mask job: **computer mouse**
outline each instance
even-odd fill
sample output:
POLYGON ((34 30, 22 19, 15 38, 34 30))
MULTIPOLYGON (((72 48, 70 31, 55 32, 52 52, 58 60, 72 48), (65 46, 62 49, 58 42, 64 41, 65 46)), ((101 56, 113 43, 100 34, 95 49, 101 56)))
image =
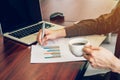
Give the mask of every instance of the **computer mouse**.
POLYGON ((50 20, 64 20, 64 16, 63 13, 59 12, 54 12, 56 13, 52 13, 50 16, 50 20))

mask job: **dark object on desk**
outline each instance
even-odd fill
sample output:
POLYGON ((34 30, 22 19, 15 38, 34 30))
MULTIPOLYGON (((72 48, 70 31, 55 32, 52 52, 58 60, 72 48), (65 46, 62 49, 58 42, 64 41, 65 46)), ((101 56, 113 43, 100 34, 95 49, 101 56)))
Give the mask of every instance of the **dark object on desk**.
POLYGON ((54 12, 56 13, 52 13, 50 16, 50 21, 61 22, 65 21, 64 20, 64 16, 63 13, 59 12, 54 12))

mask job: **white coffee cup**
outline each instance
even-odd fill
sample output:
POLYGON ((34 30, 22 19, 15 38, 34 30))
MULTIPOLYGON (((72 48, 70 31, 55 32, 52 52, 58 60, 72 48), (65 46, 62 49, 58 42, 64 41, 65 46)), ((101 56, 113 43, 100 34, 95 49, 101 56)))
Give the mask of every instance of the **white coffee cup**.
POLYGON ((75 38, 69 41, 69 46, 70 50, 72 53, 73 54, 77 57, 81 57, 83 54, 83 49, 85 45, 89 45, 89 43, 87 39, 83 38, 75 38))

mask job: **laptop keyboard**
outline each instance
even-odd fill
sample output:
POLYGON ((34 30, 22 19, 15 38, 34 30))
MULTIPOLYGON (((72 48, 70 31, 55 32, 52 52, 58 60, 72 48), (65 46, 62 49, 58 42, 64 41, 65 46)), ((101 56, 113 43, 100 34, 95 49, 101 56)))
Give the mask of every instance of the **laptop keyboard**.
MULTIPOLYGON (((42 23, 40 24, 38 24, 24 29, 8 34, 10 35, 17 38, 22 38, 31 34, 33 34, 39 31, 42 27, 42 23)), ((52 26, 51 24, 45 24, 46 28, 48 28, 52 26)))

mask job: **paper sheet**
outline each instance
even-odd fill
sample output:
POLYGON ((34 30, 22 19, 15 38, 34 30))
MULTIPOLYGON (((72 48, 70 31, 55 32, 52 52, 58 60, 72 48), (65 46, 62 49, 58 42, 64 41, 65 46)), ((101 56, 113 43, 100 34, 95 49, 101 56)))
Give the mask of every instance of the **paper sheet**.
MULTIPOLYGON (((51 48, 50 46, 55 47, 57 47, 53 49, 52 47, 52 50, 55 51, 53 54, 51 52, 50 53, 49 55, 49 51, 51 51, 51 50, 51 49, 50 50, 45 48, 39 45, 40 44, 34 45, 32 45, 31 48, 31 63, 51 63, 62 62, 77 61, 86 60, 85 58, 81 57, 77 57, 72 54, 69 48, 68 44, 69 40, 74 39, 72 38, 76 38, 77 37, 74 37, 70 38, 62 38, 51 41, 48 42, 48 45, 45 46, 49 46, 49 48, 51 48), (55 53, 57 54, 54 55, 54 53, 55 53)), ((103 36, 99 35, 93 35, 89 36, 81 36, 84 38, 88 39, 88 41, 89 41, 91 45, 98 46, 102 43, 105 38, 105 36, 101 35, 103 36)))

